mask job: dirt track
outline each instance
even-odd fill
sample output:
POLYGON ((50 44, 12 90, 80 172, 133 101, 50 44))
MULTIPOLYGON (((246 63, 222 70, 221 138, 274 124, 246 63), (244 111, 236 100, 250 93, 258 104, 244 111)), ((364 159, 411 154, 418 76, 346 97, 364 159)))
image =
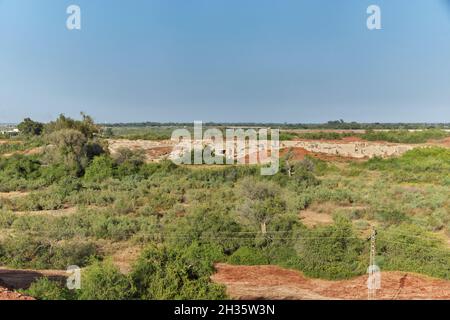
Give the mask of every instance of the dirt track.
POLYGON ((67 275, 65 271, 57 270, 21 270, 5 268, 0 268, 0 287, 5 287, 12 290, 19 289, 25 289, 29 287, 35 280, 42 277, 46 277, 51 280, 62 281, 66 279, 67 275))
MULTIPOLYGON (((216 264, 217 273, 212 278, 214 282, 226 285, 229 296, 234 299, 271 299, 304 300, 340 299, 353 300, 367 299, 367 276, 361 276, 350 280, 332 281, 305 278, 300 272, 275 266, 234 266, 226 264, 216 264)), ((443 299, 450 300, 450 281, 432 278, 421 275, 404 272, 382 272, 381 281, 382 289, 377 292, 376 299, 399 300, 428 299, 443 299)))
POLYGON ((46 277, 52 280, 59 281, 64 281, 67 275, 65 271, 53 270, 42 270, 38 271, 34 270, 18 270, 6 268, 0 268, 0 300, 35 300, 34 298, 27 296, 21 294, 11 290, 24 289, 28 288, 37 278, 46 277))

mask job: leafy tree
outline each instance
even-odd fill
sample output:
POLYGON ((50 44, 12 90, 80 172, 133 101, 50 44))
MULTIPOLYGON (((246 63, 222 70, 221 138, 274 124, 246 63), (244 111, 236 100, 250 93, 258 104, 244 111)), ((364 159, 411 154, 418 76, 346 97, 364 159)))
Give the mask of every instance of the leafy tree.
POLYGON ((246 220, 252 224, 256 224, 260 229, 262 234, 266 234, 267 230, 267 224, 270 223, 275 216, 286 212, 286 203, 281 197, 281 191, 279 186, 270 181, 260 181, 254 178, 245 178, 240 183, 238 187, 238 194, 244 198, 242 205, 238 209, 240 213, 246 220))
POLYGON ((28 136, 36 136, 41 135, 42 131, 43 133, 44 126, 42 123, 33 121, 29 118, 25 118, 17 127, 21 133, 22 134, 28 136))
POLYGON ((48 154, 51 163, 64 163, 65 166, 73 169, 79 174, 87 163, 87 158, 85 152, 85 146, 87 142, 87 138, 79 131, 74 129, 62 129, 52 133, 48 136, 48 140, 53 147, 48 154))
POLYGON ((86 137, 84 138, 90 139, 94 137, 94 135, 100 133, 100 128, 96 125, 91 117, 81 112, 82 120, 75 120, 62 114, 55 120, 45 125, 45 134, 51 134, 57 131, 63 130, 70 129, 76 130, 82 133, 86 137))

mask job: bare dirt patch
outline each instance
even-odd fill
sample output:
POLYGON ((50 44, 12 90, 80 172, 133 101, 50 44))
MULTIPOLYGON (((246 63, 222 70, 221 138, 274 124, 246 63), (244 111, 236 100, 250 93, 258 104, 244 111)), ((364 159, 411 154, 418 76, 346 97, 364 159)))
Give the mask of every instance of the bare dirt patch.
POLYGON ((132 266, 134 263, 138 258, 142 250, 143 249, 139 246, 132 246, 134 247, 129 247, 122 249, 118 251, 112 255, 112 260, 114 264, 115 265, 119 268, 120 272, 124 274, 127 274, 131 272, 132 266))
POLYGON ((21 215, 33 215, 37 216, 39 215, 60 216, 65 216, 73 214, 77 212, 77 207, 71 207, 67 208, 54 210, 50 210, 30 211, 15 211, 14 214, 21 215))
POLYGON ((7 199, 11 199, 26 196, 30 193, 29 192, 15 191, 13 192, 0 192, 0 198, 7 199))
POLYGON ((44 151, 44 147, 36 147, 34 148, 33 148, 21 151, 16 151, 9 153, 3 154, 4 157, 11 157, 15 155, 33 155, 42 153, 44 151))
POLYGON ((21 294, 17 292, 11 291, 5 288, 1 287, 0 288, 0 300, 4 301, 7 300, 35 300, 34 298, 24 295, 21 294))
POLYGON ((295 140, 293 141, 283 141, 279 144, 281 148, 302 148, 312 153, 319 154, 325 154, 333 156, 364 159, 364 158, 397 156, 422 145, 395 144, 393 143, 368 142, 362 141, 355 141, 335 140, 331 141, 313 140, 295 140))
POLYGON ((300 212, 300 219, 302 223, 309 227, 314 227, 319 225, 323 225, 332 224, 333 220, 332 215, 325 213, 320 213, 315 211, 309 210, 304 210, 300 212))
POLYGON ((146 151, 146 156, 147 160, 160 160, 169 156, 172 151, 172 147, 154 147, 156 148, 148 149, 146 151))
POLYGON ((145 151, 147 161, 158 161, 168 156, 172 152, 173 146, 176 144, 170 140, 152 141, 154 140, 139 140, 117 139, 107 139, 108 147, 111 154, 115 154, 119 149, 124 148, 132 150, 138 150, 140 149, 145 151))
POLYGON ((293 160, 302 160, 308 155, 312 155, 312 153, 303 148, 285 148, 280 150, 280 157, 286 156, 285 155, 289 152, 291 152, 293 160))
POLYGON ((49 278, 51 280, 59 281, 63 281, 67 278, 67 273, 62 270, 24 270, 20 269, 0 268, 0 280, 1 286, 6 288, 15 290, 20 289, 27 289, 35 281, 40 278, 45 277, 49 278))
POLYGON ((450 148, 450 137, 445 138, 440 140, 432 140, 428 141, 428 144, 435 146, 446 147, 446 148, 450 148))
MULTIPOLYGON (((301 272, 282 268, 277 266, 234 266, 226 264, 216 264, 216 273, 212 277, 212 281, 225 285, 229 296, 234 299, 279 299, 292 300, 345 299, 354 300, 367 299, 367 276, 361 276, 349 280, 333 281, 306 278, 301 272)), ((382 289, 377 291, 376 299, 388 300, 439 299, 450 300, 450 281, 432 278, 416 274, 403 272, 382 272, 382 289)))
MULTIPOLYGON (((293 148, 295 160, 302 160, 307 154, 316 157, 326 160, 368 159, 375 156, 384 157, 398 156, 409 150, 424 145, 416 145, 400 144, 381 142, 368 142, 354 136, 346 137, 341 140, 307 140, 303 139, 288 141, 280 141, 281 154, 284 155, 289 148, 293 148)), ((109 151, 114 155, 121 148, 125 148, 133 150, 141 149, 145 151, 147 157, 147 161, 159 161, 169 156, 176 142, 169 140, 155 141, 147 140, 108 139, 109 151)), ((263 159, 258 159, 263 163, 263 159)))

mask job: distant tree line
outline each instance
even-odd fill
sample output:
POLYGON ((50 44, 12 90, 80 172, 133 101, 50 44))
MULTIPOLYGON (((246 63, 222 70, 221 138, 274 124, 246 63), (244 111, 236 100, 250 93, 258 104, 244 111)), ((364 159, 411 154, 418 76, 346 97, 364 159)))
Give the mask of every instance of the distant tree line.
MULTIPOLYGON (((205 122, 203 126, 226 127, 236 126, 247 127, 270 127, 286 129, 335 129, 350 130, 379 129, 423 129, 440 128, 438 129, 450 128, 450 123, 403 123, 399 122, 395 123, 385 123, 377 122, 371 123, 345 122, 343 119, 339 120, 329 121, 325 123, 286 123, 267 122, 263 123, 259 122, 205 122)), ((140 122, 138 123, 106 123, 101 125, 105 127, 186 127, 194 126, 192 122, 140 122)))

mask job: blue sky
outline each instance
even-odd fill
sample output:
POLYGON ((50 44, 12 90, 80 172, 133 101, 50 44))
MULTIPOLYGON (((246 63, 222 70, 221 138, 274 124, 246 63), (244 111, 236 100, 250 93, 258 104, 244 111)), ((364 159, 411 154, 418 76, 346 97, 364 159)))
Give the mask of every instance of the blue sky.
POLYGON ((282 122, 320 122, 342 118, 347 121, 382 122, 450 122, 450 5, 445 0, 148 0, 0 0, 0 122, 16 122, 27 116, 46 122, 61 113, 76 117, 82 110, 101 122, 153 121, 282 122), (82 31, 66 30, 66 7, 71 4, 80 5, 82 12, 82 31), (382 11, 382 31, 369 31, 366 27, 366 8, 371 4, 378 4, 382 11))

